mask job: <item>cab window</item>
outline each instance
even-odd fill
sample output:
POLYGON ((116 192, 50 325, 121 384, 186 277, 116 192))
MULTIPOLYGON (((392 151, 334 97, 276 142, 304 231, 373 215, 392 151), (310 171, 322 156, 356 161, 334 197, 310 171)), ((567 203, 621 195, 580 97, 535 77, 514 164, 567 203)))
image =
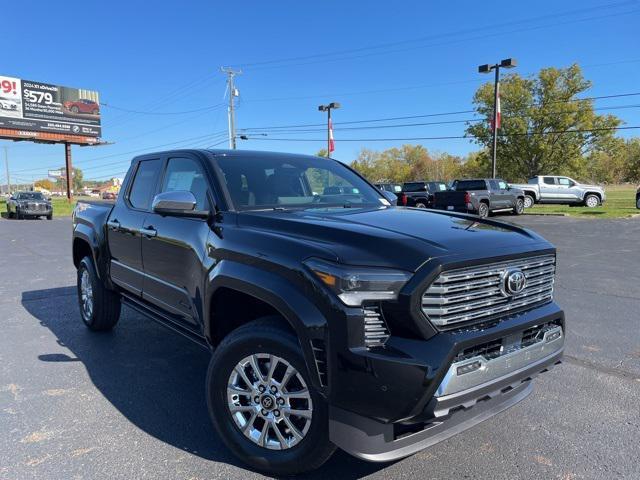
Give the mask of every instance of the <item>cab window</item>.
POLYGON ((549 185, 555 185, 555 178, 553 177, 543 177, 543 180, 544 184, 549 185))
POLYGON ((571 186, 572 184, 572 182, 567 178, 559 178, 558 181, 559 185, 567 186, 571 186))
POLYGON ((138 168, 135 175, 128 197, 129 202, 133 208, 147 210, 151 204, 152 196, 155 192, 156 187, 161 165, 161 161, 157 158, 152 160, 146 160, 139 162, 138 168))
POLYGON ((189 191, 196 197, 196 210, 207 210, 207 182, 203 171, 200 166, 195 160, 188 158, 171 158, 168 162, 162 185, 162 192, 179 191, 189 191))

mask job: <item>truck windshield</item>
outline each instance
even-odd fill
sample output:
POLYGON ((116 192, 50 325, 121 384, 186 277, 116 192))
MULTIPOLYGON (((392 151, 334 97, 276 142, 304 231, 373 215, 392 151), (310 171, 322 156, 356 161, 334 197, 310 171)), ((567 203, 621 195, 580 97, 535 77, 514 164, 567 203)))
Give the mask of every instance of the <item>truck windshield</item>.
POLYGON ((19 193, 17 197, 20 200, 44 200, 42 193, 38 192, 22 192, 24 193, 19 193))
POLYGON ((224 181, 235 208, 239 210, 252 210, 274 208, 321 208, 329 206, 365 206, 389 204, 380 192, 338 161, 311 157, 279 156, 274 155, 264 157, 220 156, 215 159, 223 175, 224 181))
POLYGON ((483 190, 487 189, 485 180, 462 180, 456 182, 453 187, 454 190, 459 191, 466 191, 483 190))

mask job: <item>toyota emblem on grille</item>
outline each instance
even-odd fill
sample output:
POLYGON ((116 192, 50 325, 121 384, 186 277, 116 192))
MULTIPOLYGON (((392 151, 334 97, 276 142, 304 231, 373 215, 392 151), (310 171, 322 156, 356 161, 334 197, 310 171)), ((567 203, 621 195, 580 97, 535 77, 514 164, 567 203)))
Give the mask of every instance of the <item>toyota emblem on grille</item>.
POLYGON ((513 268, 515 269, 509 269, 504 272, 502 276, 501 288, 503 295, 508 296, 513 296, 518 294, 522 292, 526 286, 526 278, 523 272, 519 269, 513 268))

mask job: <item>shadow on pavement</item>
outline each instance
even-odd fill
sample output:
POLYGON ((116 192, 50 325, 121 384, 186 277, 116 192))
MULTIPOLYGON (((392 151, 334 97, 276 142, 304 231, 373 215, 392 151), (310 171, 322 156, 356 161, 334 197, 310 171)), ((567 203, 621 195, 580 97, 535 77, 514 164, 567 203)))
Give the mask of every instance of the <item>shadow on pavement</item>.
MULTIPOLYGON (((22 306, 55 335, 60 346, 70 349, 71 353, 44 353, 37 357, 42 362, 82 362, 96 388, 130 422, 150 435, 177 448, 211 461, 222 462, 245 468, 224 446, 210 423, 204 393, 204 386, 210 353, 199 346, 169 331, 129 309, 124 307, 119 324, 111 333, 94 333, 85 328, 78 313, 75 286, 22 292, 22 306)), ((363 462, 339 451, 320 470, 298 478, 318 479, 327 478, 356 479, 376 472, 388 465, 363 462)))

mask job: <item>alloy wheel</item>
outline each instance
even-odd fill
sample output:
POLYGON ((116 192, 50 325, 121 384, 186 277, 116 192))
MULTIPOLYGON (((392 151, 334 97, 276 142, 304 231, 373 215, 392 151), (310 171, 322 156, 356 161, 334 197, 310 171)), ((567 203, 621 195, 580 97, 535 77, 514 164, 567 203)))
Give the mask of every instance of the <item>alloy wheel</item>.
POLYGON ((227 387, 227 404, 235 425, 251 441, 261 447, 273 450, 286 450, 296 445, 304 439, 312 423, 313 406, 310 391, 302 375, 286 359, 267 353, 257 353, 240 360, 232 371, 229 377, 227 387))
POLYGON ((90 320, 93 312, 93 293, 91 281, 88 271, 85 268, 82 272, 80 286, 81 297, 82 313, 86 320, 90 320))

